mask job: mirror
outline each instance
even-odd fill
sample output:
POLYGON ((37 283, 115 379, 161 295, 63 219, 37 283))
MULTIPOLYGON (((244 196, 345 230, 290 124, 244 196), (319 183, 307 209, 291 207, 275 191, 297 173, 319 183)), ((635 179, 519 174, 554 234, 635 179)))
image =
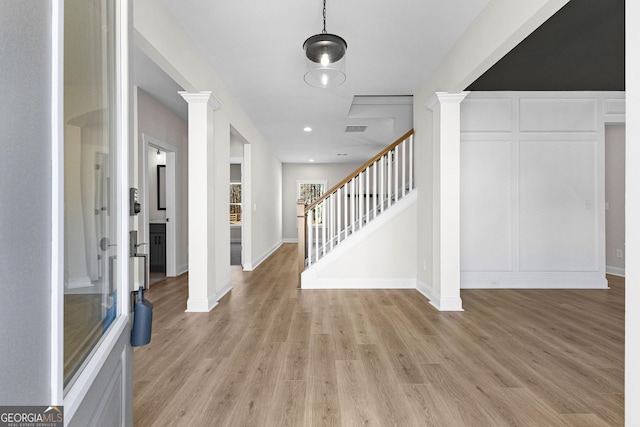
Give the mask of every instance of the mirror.
POLYGON ((166 210, 166 178, 165 165, 157 165, 157 208, 159 210, 166 210))

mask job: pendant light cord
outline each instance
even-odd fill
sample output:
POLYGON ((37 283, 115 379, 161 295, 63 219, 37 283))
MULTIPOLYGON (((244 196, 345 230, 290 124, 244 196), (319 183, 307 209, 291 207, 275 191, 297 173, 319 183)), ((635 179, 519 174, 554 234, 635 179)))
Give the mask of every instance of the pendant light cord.
POLYGON ((326 0, 323 0, 323 29, 322 33, 325 34, 327 33, 326 28, 326 0))

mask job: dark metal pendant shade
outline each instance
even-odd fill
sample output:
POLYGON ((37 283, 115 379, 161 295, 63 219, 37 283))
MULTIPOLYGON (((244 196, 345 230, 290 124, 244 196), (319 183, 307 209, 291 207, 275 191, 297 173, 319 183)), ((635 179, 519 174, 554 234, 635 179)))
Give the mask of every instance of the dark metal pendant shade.
POLYGON ((303 47, 307 58, 312 61, 317 63, 321 63, 324 55, 330 64, 331 63, 336 62, 343 58, 346 53, 347 48, 347 44, 345 40, 339 36, 332 34, 322 33, 310 37, 304 42, 303 47))

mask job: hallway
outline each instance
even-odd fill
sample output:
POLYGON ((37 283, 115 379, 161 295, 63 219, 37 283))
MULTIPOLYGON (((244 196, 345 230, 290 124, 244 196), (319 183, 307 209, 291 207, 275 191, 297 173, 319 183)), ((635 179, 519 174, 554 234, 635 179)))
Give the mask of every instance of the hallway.
POLYGON ((622 426, 624 413, 624 279, 609 276, 611 290, 462 290, 464 312, 438 312, 416 290, 296 290, 296 244, 285 244, 253 272, 243 272, 235 266, 232 271, 233 288, 210 313, 185 313, 188 275, 170 278, 152 287, 147 296, 155 304, 152 344, 134 350, 134 420, 136 426, 312 426, 327 425, 472 426, 540 425, 563 426, 622 426))

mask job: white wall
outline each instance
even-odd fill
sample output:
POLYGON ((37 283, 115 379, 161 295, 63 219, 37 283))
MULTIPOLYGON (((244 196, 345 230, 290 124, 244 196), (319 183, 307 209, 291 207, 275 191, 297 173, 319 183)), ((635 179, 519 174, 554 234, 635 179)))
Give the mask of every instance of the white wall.
POLYGON ((251 245, 252 251, 251 266, 246 265, 244 269, 253 269, 263 261, 270 254, 282 244, 282 164, 266 144, 251 144, 251 195, 249 201, 251 211, 251 245))
POLYGON ((55 114, 51 96, 58 93, 59 86, 50 84, 55 56, 51 47, 59 47, 57 37, 52 36, 51 21, 58 4, 52 1, 20 2, 5 1, 0 3, 0 90, 3 96, 3 105, 0 110, 0 210, 0 344, 0 405, 23 405, 40 403, 62 405, 62 351, 57 353, 62 317, 55 314, 62 309, 61 276, 62 265, 52 265, 52 259, 58 261, 61 248, 54 245, 58 240, 58 212, 58 188, 52 189, 52 183, 62 182, 57 169, 59 154, 58 135, 51 132, 62 124, 54 121, 55 114))
POLYGON ((199 50, 164 5, 152 0, 139 0, 134 3, 134 21, 135 43, 140 49, 183 88, 190 92, 211 91, 222 105, 215 113, 215 144, 226 144, 224 150, 227 157, 219 156, 215 160, 216 179, 220 178, 216 187, 216 219, 216 234, 216 258, 220 257, 215 266, 221 272, 215 288, 219 291, 226 289, 230 280, 228 243, 229 239, 228 212, 228 168, 230 153, 230 141, 231 127, 250 145, 249 157, 245 146, 245 193, 250 198, 251 212, 246 212, 245 217, 251 224, 243 224, 243 232, 248 233, 249 240, 245 245, 245 259, 248 263, 245 268, 252 269, 282 243, 281 163, 271 150, 268 144, 199 50))
POLYGON ((327 181, 327 190, 331 188, 341 181, 360 166, 360 163, 347 163, 325 164, 303 163, 304 164, 292 163, 286 163, 282 165, 282 224, 283 240, 290 242, 297 242, 297 220, 296 216, 297 202, 297 180, 310 180, 327 181))
MULTIPOLYGON (((187 122, 167 109, 145 92, 137 89, 137 127, 138 159, 142 159, 143 134, 179 148, 176 154, 176 178, 177 182, 176 201, 176 220, 178 224, 176 228, 176 250, 177 257, 176 264, 178 273, 188 270, 188 143, 187 122)), ((151 216, 152 212, 164 212, 156 209, 155 165, 152 171, 143 166, 138 170, 138 187, 142 181, 141 173, 149 173, 150 202, 154 207, 150 212, 150 220, 157 219, 167 219, 155 214, 151 216)), ((148 225, 140 223, 138 229, 140 234, 144 233, 148 225)), ((143 201, 144 195, 144 189, 139 188, 138 198, 143 201)), ((154 162, 157 156, 154 151, 149 157, 150 163, 154 162)))
POLYGON ((624 276, 625 268, 625 152, 625 125, 607 125, 605 129, 605 186, 606 240, 606 264, 608 273, 624 276))
POLYGON ((549 93, 475 92, 466 97, 461 106, 461 287, 606 287, 605 273, 604 184, 604 122, 624 120, 624 95, 620 93, 549 93))
POLYGON ((231 136, 230 158, 243 158, 244 156, 244 143, 236 136, 232 133, 231 136))

